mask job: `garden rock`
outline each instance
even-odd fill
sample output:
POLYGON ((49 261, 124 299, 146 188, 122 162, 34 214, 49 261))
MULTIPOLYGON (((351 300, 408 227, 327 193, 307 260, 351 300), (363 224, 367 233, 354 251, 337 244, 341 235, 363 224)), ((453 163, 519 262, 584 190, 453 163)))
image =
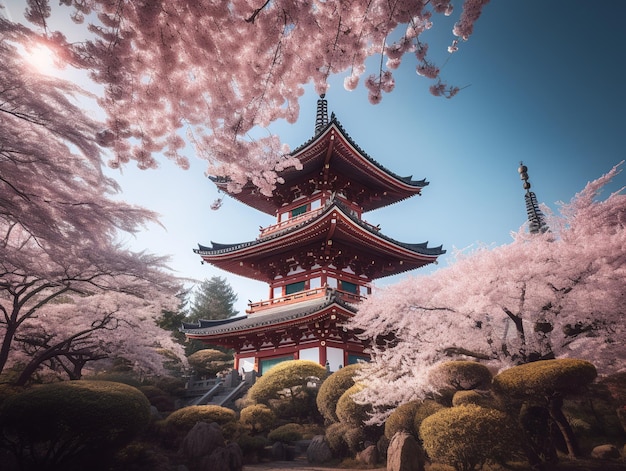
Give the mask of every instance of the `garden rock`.
POLYGON ((193 468, 193 471, 242 471, 243 467, 243 455, 239 446, 235 443, 231 443, 224 447, 218 447, 208 456, 204 456, 200 461, 198 466, 193 468))
POLYGON ((421 447, 413 436, 405 432, 396 432, 392 438, 387 453, 387 471, 425 471, 425 456, 421 447))
POLYGON ((275 442, 272 446, 272 459, 275 461, 285 461, 287 457, 287 450, 285 444, 281 442, 275 442))
POLYGON ((368 445, 362 452, 357 453, 356 458, 358 462, 368 465, 374 465, 378 463, 379 459, 379 455, 377 447, 374 445, 368 445))
POLYGON ((181 446, 181 452, 183 456, 192 459, 211 455, 216 448, 223 448, 225 444, 221 429, 217 423, 197 422, 185 437, 181 446))
POLYGON ((332 453, 330 448, 323 435, 317 435, 313 437, 307 449, 306 456, 307 454, 307 461, 310 463, 324 463, 330 461, 332 458, 332 453))
POLYGON ((613 445, 607 444, 605 445, 601 445, 594 447, 591 453, 591 457, 597 459, 615 459, 621 457, 618 448, 613 445))

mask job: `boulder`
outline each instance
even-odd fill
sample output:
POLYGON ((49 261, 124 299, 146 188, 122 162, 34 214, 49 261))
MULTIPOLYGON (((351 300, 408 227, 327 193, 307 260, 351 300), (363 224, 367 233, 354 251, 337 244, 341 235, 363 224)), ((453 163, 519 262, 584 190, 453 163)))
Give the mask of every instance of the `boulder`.
POLYGON ((306 456, 307 454, 307 461, 310 463, 324 463, 330 461, 332 458, 332 453, 330 448, 324 436, 322 435, 315 435, 312 439, 307 449, 306 456))
POLYGON ((414 437, 408 433, 401 431, 395 434, 392 438, 387 451, 387 471, 425 471, 425 455, 421 447, 414 437))
POLYGON ((198 422, 194 426, 186 435, 181 445, 181 454, 189 459, 198 458, 209 455, 217 448, 226 446, 221 429, 217 423, 198 422))
POLYGON ((372 466, 377 464, 379 460, 379 455, 377 447, 374 445, 370 445, 356 455, 356 460, 359 462, 369 466, 372 466))
POLYGON ((192 469, 192 471, 243 471, 243 454, 238 444, 234 443, 231 443, 226 446, 216 448, 210 455, 202 457, 192 469))
POLYGON ((610 444, 601 445, 594 447, 591 453, 591 457, 597 459, 615 459, 620 458, 620 453, 617 447, 610 444))
POLYGON ((285 461, 287 457, 287 448, 285 444, 281 442, 275 442, 272 446, 272 450, 271 452, 272 456, 272 460, 277 461, 285 461))

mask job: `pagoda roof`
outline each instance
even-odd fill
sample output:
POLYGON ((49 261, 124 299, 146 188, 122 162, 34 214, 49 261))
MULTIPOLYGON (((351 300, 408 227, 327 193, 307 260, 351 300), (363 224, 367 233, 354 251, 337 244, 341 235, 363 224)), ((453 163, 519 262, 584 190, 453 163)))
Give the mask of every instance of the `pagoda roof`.
POLYGON ((420 193, 422 188, 429 184, 425 179, 414 180, 412 176, 400 176, 386 168, 366 153, 348 134, 333 113, 328 123, 324 126, 308 141, 289 154, 297 158, 302 165, 302 170, 297 170, 293 166, 277 173, 285 183, 277 184, 273 196, 269 197, 260 194, 255 186, 249 181, 238 194, 227 191, 228 179, 221 177, 209 177, 220 189, 234 198, 256 209, 274 216, 279 208, 291 202, 301 193, 310 194, 315 190, 328 189, 332 191, 352 191, 351 199, 360 205, 363 212, 374 210, 397 202, 420 193))
POLYGON ((308 324, 317 320, 320 316, 324 316, 330 312, 343 312, 344 317, 349 317, 356 313, 356 307, 342 300, 335 290, 329 289, 326 296, 266 309, 257 313, 217 321, 207 320, 200 320, 196 323, 183 323, 181 330, 190 338, 201 338, 205 340, 213 338, 235 337, 241 335, 267 331, 268 327, 277 328, 285 328, 308 324))
POLYGON ((371 280, 411 270, 435 262, 438 256, 445 253, 441 246, 428 248, 428 242, 416 243, 403 243, 381 234, 377 228, 361 220, 336 199, 324 207, 301 216, 297 223, 269 233, 252 241, 230 244, 212 242, 210 247, 201 245, 193 251, 198 254, 206 261, 226 271, 258 280, 273 281, 278 274, 286 275, 289 270, 286 265, 305 264, 303 259, 308 257, 308 266, 332 264, 340 269, 349 266, 358 274, 365 273, 371 280))

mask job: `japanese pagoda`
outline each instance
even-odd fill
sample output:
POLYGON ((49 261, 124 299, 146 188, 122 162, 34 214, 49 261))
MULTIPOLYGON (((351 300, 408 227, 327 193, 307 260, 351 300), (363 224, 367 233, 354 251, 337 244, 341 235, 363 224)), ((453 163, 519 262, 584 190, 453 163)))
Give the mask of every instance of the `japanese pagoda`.
MULTIPOLYGON (((440 247, 428 247, 427 243, 402 243, 382 234, 379 228, 361 219, 364 213, 420 194, 428 182, 396 175, 372 159, 350 138, 334 115, 328 119, 326 99, 322 96, 318 103, 314 137, 291 153, 302 163, 302 169, 289 168, 280 172, 283 183, 277 186, 271 197, 262 196, 250 182, 241 192, 229 195, 241 202, 277 218, 275 224, 261 229, 256 240, 232 244, 212 243, 194 250, 204 261, 229 272, 268 283, 270 296, 267 300, 250 304, 245 316, 182 325, 187 338, 235 349, 235 369, 262 374, 275 364, 285 360, 304 359, 316 361, 333 371, 362 359, 367 359, 367 342, 341 325, 356 313, 359 301, 369 294, 372 280, 412 270, 434 262, 446 251, 440 247)), ((226 179, 211 178, 219 189, 228 193, 226 179)))

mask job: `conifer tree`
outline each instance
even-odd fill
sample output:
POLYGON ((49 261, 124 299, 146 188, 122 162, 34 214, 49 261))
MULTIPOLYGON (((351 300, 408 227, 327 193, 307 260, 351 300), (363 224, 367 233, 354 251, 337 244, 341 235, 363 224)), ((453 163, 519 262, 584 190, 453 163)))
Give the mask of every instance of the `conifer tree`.
POLYGON ((234 307, 234 303, 237 301, 238 297, 224 277, 214 276, 212 278, 204 280, 198 287, 194 295, 189 314, 188 313, 187 320, 192 322, 200 319, 211 320, 217 320, 230 318, 238 314, 234 307))

